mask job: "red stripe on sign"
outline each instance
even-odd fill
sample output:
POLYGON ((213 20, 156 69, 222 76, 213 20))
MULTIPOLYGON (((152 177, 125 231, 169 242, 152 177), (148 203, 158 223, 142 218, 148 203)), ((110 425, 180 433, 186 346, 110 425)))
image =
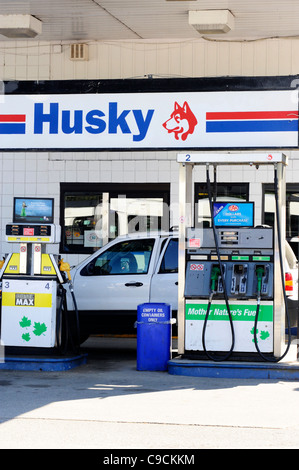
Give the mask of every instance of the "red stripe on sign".
POLYGON ((256 111, 257 112, 210 112, 206 113, 206 120, 226 120, 259 119, 298 119, 298 111, 264 111, 260 112, 256 111))
POLYGON ((11 114, 1 115, 0 113, 0 122, 25 122, 26 120, 26 115, 22 114, 17 115, 15 114, 11 114))

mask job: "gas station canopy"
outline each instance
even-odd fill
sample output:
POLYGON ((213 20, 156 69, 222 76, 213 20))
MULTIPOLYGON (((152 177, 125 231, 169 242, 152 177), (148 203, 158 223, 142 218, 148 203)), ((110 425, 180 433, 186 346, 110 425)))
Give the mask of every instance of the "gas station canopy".
MULTIPOLYGON (((263 38, 298 36, 299 6, 297 0, 289 0, 285 2, 278 0, 253 0, 249 3, 242 0, 219 0, 212 6, 210 0, 193 1, 177 0, 154 0, 150 2, 146 0, 79 0, 50 0, 25 0, 21 2, 13 0, 0 1, 1 9, 1 15, 31 15, 42 23, 42 31, 35 39, 45 41, 64 41, 127 40, 159 40, 194 39, 207 36, 214 40, 251 40, 263 38), (190 12, 196 12, 197 22, 204 22, 199 12, 211 10, 216 13, 216 20, 221 23, 223 15, 230 19, 228 28, 223 27, 224 33, 217 34, 213 31, 203 34, 197 31, 196 26, 189 20, 190 12)), ((8 37, 2 36, 1 40, 5 41, 8 37)))

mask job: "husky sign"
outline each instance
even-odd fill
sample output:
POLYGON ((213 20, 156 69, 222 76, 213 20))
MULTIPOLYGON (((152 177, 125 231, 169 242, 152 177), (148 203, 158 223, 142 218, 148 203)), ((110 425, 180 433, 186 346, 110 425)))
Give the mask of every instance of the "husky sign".
POLYGON ((64 94, 4 95, 0 96, 0 149, 48 150, 53 149, 135 150, 142 149, 219 149, 248 148, 298 148, 298 97, 294 98, 294 90, 269 90, 271 91, 203 92, 118 93, 106 94, 93 93, 81 94, 64 94))

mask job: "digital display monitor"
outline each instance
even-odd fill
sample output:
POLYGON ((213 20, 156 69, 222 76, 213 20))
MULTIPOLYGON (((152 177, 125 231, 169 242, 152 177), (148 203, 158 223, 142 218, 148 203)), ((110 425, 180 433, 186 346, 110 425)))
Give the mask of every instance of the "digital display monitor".
POLYGON ((14 197, 13 223, 24 223, 53 224, 54 220, 54 198, 28 198, 14 197))
POLYGON ((214 222, 216 227, 231 227, 235 228, 240 227, 254 227, 254 202, 213 202, 213 214, 214 222))

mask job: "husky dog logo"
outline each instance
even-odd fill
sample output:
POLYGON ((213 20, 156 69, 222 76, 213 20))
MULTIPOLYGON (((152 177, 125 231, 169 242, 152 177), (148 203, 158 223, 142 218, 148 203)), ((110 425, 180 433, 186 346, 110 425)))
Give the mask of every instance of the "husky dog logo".
POLYGON ((175 139, 185 141, 189 134, 193 134, 195 127, 198 123, 196 118, 189 106, 187 102, 185 101, 182 108, 176 101, 174 105, 174 110, 167 121, 163 123, 163 127, 170 133, 174 133, 175 139))

